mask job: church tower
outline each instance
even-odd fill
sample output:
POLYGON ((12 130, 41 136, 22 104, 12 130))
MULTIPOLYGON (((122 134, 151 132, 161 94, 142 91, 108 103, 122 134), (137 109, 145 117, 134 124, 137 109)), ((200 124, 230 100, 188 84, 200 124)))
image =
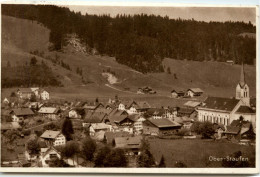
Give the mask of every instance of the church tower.
POLYGON ((237 86, 236 89, 236 99, 242 100, 243 104, 247 106, 250 106, 249 88, 245 81, 245 79, 244 66, 242 62, 241 68, 241 72, 240 81, 237 86))

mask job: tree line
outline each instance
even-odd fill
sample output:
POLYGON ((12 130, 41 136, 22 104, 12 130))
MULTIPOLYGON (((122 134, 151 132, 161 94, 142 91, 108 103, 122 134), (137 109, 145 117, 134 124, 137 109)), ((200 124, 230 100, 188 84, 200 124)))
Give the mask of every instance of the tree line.
POLYGON ((129 15, 121 14, 113 18, 108 15, 91 15, 87 14, 83 15, 79 12, 70 11, 69 8, 61 7, 50 5, 2 5, 2 14, 37 21, 43 24, 51 30, 49 40, 54 44, 53 49, 60 50, 66 43, 66 34, 76 33, 88 48, 97 50, 100 54, 105 55, 114 56, 119 63, 129 66, 136 70, 144 73, 151 72, 163 72, 162 60, 166 57, 182 60, 206 61, 210 60, 222 62, 229 60, 233 60, 234 62, 239 64, 243 62, 247 64, 253 64, 256 57, 256 42, 255 38, 245 37, 239 34, 246 33, 256 33, 256 28, 252 23, 225 21, 227 22, 204 22, 195 20, 171 19, 167 16, 160 16, 143 14, 129 15))

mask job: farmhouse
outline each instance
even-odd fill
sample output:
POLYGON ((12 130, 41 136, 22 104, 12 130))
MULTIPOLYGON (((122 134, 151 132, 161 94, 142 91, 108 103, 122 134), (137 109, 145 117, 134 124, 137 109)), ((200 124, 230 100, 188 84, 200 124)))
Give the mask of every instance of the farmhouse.
POLYGON ((140 152, 142 136, 132 136, 134 137, 129 136, 127 137, 115 137, 115 148, 121 148, 125 150, 126 155, 138 155, 140 152))
POLYGON ((56 146, 65 145, 66 143, 66 139, 64 135, 59 131, 46 130, 41 136, 41 138, 45 141, 48 146, 56 146))
POLYGON ((90 103, 85 103, 83 104, 83 108, 87 110, 95 112, 94 111, 99 108, 104 108, 104 105, 102 103, 94 102, 88 102, 90 103))
POLYGON ((185 93, 184 91, 180 91, 172 90, 171 93, 171 97, 173 98, 182 97, 186 94, 185 93))
POLYGON ((39 111, 37 112, 44 117, 54 120, 56 120, 59 116, 60 110, 58 108, 52 107, 41 107, 39 111))
POLYGON ((44 167, 49 167, 49 162, 52 160, 54 160, 58 158, 59 160, 61 157, 60 151, 59 153, 55 148, 51 147, 48 148, 41 148, 40 158, 41 166, 44 167))
POLYGON ((40 93, 40 98, 43 100, 49 100, 50 99, 50 95, 49 92, 48 92, 45 90, 41 90, 40 93))
POLYGON ((201 96, 202 95, 204 91, 199 88, 191 88, 187 90, 187 96, 193 97, 196 96, 201 96))
POLYGON ((87 112, 87 113, 84 117, 84 122, 87 123, 100 123, 108 121, 108 115, 105 113, 100 112, 96 112, 92 113, 93 112, 87 112))
POLYGON ((163 135, 171 135, 177 133, 181 127, 181 125, 179 123, 171 121, 171 120, 163 118, 164 119, 155 119, 151 118, 144 121, 143 128, 143 134, 150 135, 160 136, 163 135))
POLYGON ((19 88, 17 91, 17 95, 22 99, 30 99, 31 97, 34 93, 31 89, 32 88, 19 88))
POLYGON ((136 115, 130 115, 128 116, 130 120, 131 119, 134 123, 133 124, 134 130, 137 134, 141 133, 141 132, 143 129, 143 123, 146 119, 142 116, 138 115, 134 114, 136 115))
POLYGON ((148 117, 151 117, 155 119, 161 119, 165 117, 166 110, 162 108, 152 108, 148 109, 146 113, 148 117))
POLYGON ((178 110, 177 115, 179 117, 186 117, 194 119, 196 118, 197 114, 196 110, 193 108, 184 107, 180 107, 178 110))
POLYGON ((34 113, 31 109, 27 108, 19 108, 11 110, 10 114, 12 118, 13 123, 14 122, 18 122, 24 120, 26 118, 31 117, 35 114, 34 113))

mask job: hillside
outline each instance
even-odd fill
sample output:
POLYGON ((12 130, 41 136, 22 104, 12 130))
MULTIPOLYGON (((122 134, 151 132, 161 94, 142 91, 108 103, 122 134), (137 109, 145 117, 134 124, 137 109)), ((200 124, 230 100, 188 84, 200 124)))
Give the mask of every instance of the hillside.
MULTIPOLYGON (((115 93, 121 97, 130 97, 138 99, 145 98, 152 101, 164 97, 169 97, 171 89, 184 90, 193 87, 200 87, 205 91, 205 95, 210 95, 228 97, 234 96, 236 84, 238 83, 240 75, 240 65, 231 65, 221 62, 215 62, 209 61, 205 62, 182 60, 176 60, 167 58, 162 61, 166 72, 169 66, 171 74, 165 73, 155 73, 143 74, 125 65, 117 63, 116 59, 112 57, 97 55, 93 55, 79 51, 71 46, 69 50, 64 50, 60 52, 56 51, 48 52, 48 29, 37 23, 27 20, 19 19, 12 17, 2 16, 2 65, 4 68, 9 60, 11 66, 21 66, 28 62, 29 64, 31 56, 36 56, 38 61, 44 61, 52 70, 55 76, 64 86, 63 88, 49 87, 48 89, 54 93, 54 98, 61 98, 82 99, 91 98, 93 99, 97 97, 102 98, 114 97, 115 93), (153 88, 157 91, 157 95, 136 95, 137 87, 149 86, 153 88), (111 86, 104 73, 112 73, 113 77, 116 78, 116 82, 111 86), (70 70, 61 66, 60 61, 70 66, 70 70), (21 44, 22 37, 26 39, 26 45, 21 44), (29 52, 37 50, 38 54, 34 55, 29 52), (23 32, 23 28, 32 31, 23 32), (81 74, 76 73, 78 69, 82 71, 81 74), (57 59, 57 63, 52 62, 57 59)), ((255 66, 245 65, 246 79, 250 88, 250 95, 255 97, 256 73, 255 66)), ((169 99, 165 102, 171 102, 172 99, 169 99)), ((8 93, 4 89, 2 93, 8 93)))

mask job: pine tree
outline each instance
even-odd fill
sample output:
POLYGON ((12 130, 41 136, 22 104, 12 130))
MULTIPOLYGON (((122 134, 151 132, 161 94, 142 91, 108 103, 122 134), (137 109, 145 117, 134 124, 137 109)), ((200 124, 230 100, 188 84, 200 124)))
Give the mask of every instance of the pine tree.
POLYGON ((158 167, 166 167, 164 156, 162 154, 160 162, 158 167))
POLYGON ((71 122, 70 118, 66 117, 66 118, 63 123, 62 128, 62 133, 66 138, 67 142, 68 141, 72 140, 72 135, 74 132, 73 126, 72 124, 72 120, 71 122))

